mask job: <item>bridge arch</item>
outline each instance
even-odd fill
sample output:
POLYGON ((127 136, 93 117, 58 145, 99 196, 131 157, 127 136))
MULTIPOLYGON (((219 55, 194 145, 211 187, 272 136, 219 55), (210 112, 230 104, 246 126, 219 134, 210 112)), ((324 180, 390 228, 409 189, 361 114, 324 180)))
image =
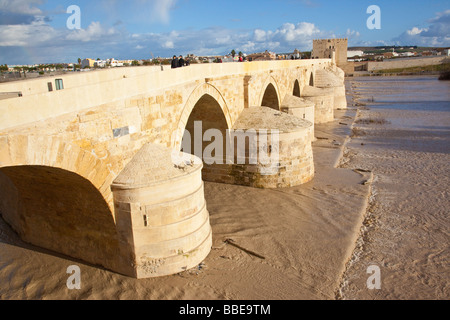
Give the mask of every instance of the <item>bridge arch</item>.
POLYGON ((313 87, 315 83, 314 76, 314 72, 311 72, 310 75, 309 86, 312 86, 313 87))
POLYGON ((60 138, 51 136, 41 137, 31 136, 10 136, 10 146, 0 164, 0 212, 5 221, 20 235, 23 240, 34 245, 108 268, 112 268, 119 248, 111 189, 110 185, 114 176, 105 161, 99 159, 91 153, 72 143, 64 143, 60 138))
POLYGON ((98 189, 87 179, 73 172, 54 167, 31 165, 4 167, 0 168, 0 210, 4 219, 21 237, 24 241, 43 248, 106 267, 111 267, 115 256, 119 249, 119 245, 115 223, 108 204, 98 189))
MULTIPOLYGON (((218 89, 209 83, 204 83, 193 90, 187 101, 180 117, 176 131, 173 132, 171 140, 171 146, 175 149, 180 149, 181 147, 185 131, 194 110, 199 104, 204 104, 203 108, 207 108, 207 105, 217 106, 222 112, 227 129, 232 128, 232 122, 231 115, 227 103, 218 89)), ((212 108, 216 117, 219 114, 216 114, 217 108, 212 108)))
MULTIPOLYGON (((59 169, 76 174, 88 181, 101 193, 104 199, 108 204, 112 217, 113 215, 113 198, 112 193, 109 187, 116 174, 112 170, 107 161, 99 158, 92 153, 71 142, 64 142, 61 137, 51 136, 32 136, 12 135, 8 137, 9 141, 5 156, 0 164, 0 169, 7 167, 45 167, 59 169)), ((117 171, 121 168, 113 168, 117 171)))
POLYGON ((298 79, 295 79, 293 91, 293 96, 299 97, 300 98, 301 96, 300 83, 298 79))
POLYGON ((261 106, 269 107, 276 110, 280 110, 280 104, 281 106, 280 97, 280 91, 277 83, 275 79, 271 76, 269 76, 266 81, 262 88, 264 89, 261 93, 260 98, 260 106, 261 106))

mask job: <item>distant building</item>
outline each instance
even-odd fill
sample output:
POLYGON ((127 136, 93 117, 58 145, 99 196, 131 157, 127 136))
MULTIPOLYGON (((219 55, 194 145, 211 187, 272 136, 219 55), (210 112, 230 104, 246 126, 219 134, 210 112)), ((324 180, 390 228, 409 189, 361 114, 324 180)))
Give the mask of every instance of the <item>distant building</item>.
POLYGON ((297 49, 295 49, 293 53, 288 56, 287 58, 291 60, 301 59, 301 52, 297 49))
POLYGON ((91 68, 95 66, 95 60, 87 58, 87 59, 82 60, 81 65, 81 67, 82 69, 87 68, 91 68))
POLYGON ((103 68, 105 68, 107 64, 107 61, 103 60, 98 60, 94 62, 94 67, 103 68))
POLYGON ((247 56, 248 60, 253 61, 263 61, 272 60, 276 60, 276 54, 272 52, 266 51, 262 53, 257 53, 251 54, 247 56))
POLYGON ((313 41, 313 49, 311 57, 314 59, 332 59, 334 55, 335 61, 337 66, 345 71, 346 74, 353 74, 354 70, 354 65, 352 62, 348 62, 348 39, 321 39, 313 41))
POLYGON ((400 53, 399 56, 404 57, 411 57, 416 55, 412 52, 403 52, 405 53, 400 53))
POLYGON ((448 49, 444 49, 443 54, 443 55, 448 56, 450 56, 450 48, 446 48, 448 49))
POLYGON ((359 57, 360 57, 364 56, 364 52, 360 50, 356 50, 354 51, 348 51, 347 54, 347 58, 354 58, 358 56, 359 57))

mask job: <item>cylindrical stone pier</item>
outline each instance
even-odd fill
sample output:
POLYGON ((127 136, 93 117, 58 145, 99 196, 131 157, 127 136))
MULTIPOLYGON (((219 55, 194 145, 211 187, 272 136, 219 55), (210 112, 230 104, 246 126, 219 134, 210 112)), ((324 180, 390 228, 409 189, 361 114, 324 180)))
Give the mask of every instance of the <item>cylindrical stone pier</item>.
POLYGON ((315 105, 315 124, 319 124, 334 121, 334 93, 333 89, 329 88, 318 88, 310 86, 305 86, 302 91, 302 97, 314 103, 315 105))
POLYGON ((314 165, 312 148, 313 126, 311 122, 267 107, 252 107, 243 110, 230 135, 233 146, 229 148, 234 151, 235 158, 230 163, 212 167, 210 177, 216 179, 211 181, 228 183, 259 188, 283 188, 297 186, 313 180, 314 174, 314 165))
POLYGON ((114 196, 116 219, 121 251, 121 256, 130 260, 129 275, 140 279, 175 274, 193 268, 202 262, 209 253, 212 245, 212 235, 208 212, 206 207, 202 177, 202 161, 194 156, 180 153, 172 153, 172 150, 158 145, 146 144, 126 167, 113 183, 112 188, 114 196))
POLYGON ((345 84, 345 74, 341 69, 336 67, 335 70, 331 69, 321 69, 316 71, 315 84, 316 88, 329 88, 333 90, 334 94, 334 109, 346 109, 347 107, 346 91, 345 84))
POLYGON ((315 105, 312 101, 301 98, 291 95, 286 95, 280 108, 282 112, 289 114, 308 121, 312 123, 312 127, 311 129, 312 135, 311 139, 313 140, 315 139, 314 134, 315 112, 315 105))

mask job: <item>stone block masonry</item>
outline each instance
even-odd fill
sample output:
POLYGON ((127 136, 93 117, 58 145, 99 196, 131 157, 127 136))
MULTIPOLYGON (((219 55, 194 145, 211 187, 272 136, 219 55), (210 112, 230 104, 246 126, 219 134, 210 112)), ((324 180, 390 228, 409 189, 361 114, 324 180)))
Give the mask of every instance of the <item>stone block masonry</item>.
POLYGON ((26 242, 137 278, 155 277, 176 273, 194 266, 207 256, 211 245, 210 222, 203 194, 202 170, 204 180, 266 188, 289 187, 310 181, 315 173, 312 154, 313 124, 333 120, 334 93, 320 88, 312 96, 308 85, 316 72, 335 66, 330 59, 303 60, 199 65, 167 71, 148 67, 125 68, 0 84, 0 92, 21 92, 22 96, 12 96, 0 101, 0 211, 3 217, 26 242), (278 160, 268 164, 244 165, 190 166, 174 165, 166 151, 180 151, 185 131, 195 119, 203 122, 205 134, 209 129, 231 130, 236 128, 275 131, 279 132, 278 160), (48 92, 48 82, 61 79, 64 83, 63 90, 48 92), (293 95, 313 102, 298 109, 293 95), (151 159, 166 159, 153 169, 151 159))
POLYGON ((194 164, 195 160, 193 155, 190 162, 175 163, 171 149, 153 144, 147 144, 138 153, 115 180, 112 185, 114 197, 116 220, 119 238, 121 256, 130 257, 127 274, 137 279, 162 276, 178 273, 192 268, 200 263, 209 253, 212 243, 212 236, 208 213, 204 196, 202 176, 201 171, 202 165, 194 164))

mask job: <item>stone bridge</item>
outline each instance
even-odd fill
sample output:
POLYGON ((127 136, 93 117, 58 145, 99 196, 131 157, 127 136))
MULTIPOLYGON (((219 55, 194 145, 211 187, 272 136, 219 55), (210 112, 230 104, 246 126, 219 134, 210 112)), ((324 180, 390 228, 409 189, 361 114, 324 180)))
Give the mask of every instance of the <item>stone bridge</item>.
MULTIPOLYGON (((29 243, 133 277, 142 278, 172 274, 194 267, 207 256, 211 248, 211 229, 203 191, 203 180, 264 188, 290 187, 310 181, 315 174, 311 143, 314 138, 314 124, 333 121, 333 109, 346 107, 343 73, 330 59, 307 60, 195 65, 186 68, 162 71, 160 67, 120 68, 0 84, 0 149, 0 213, 20 236, 29 243), (277 153, 276 161, 271 163, 252 162, 247 143, 243 162, 226 161, 223 149, 215 148, 212 155, 225 161, 203 164, 200 160, 213 140, 207 137, 209 129, 215 129, 232 142, 238 130, 249 139, 267 147, 268 153, 277 153), (185 140, 195 134, 202 136, 201 150, 194 157, 178 151, 195 150, 195 139, 185 140), (201 126, 198 133, 196 125, 200 120, 201 126)), ((235 144, 231 144, 230 150, 238 152, 235 144)))

